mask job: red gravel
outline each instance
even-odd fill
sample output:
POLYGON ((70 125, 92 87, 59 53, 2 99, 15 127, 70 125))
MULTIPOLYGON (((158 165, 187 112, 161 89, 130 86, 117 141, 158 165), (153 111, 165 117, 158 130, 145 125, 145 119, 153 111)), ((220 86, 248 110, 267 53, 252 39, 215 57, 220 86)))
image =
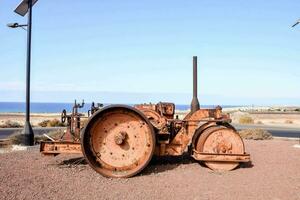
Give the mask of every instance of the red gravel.
POLYGON ((269 141, 245 141, 247 151, 251 153, 252 161, 252 165, 245 165, 233 171, 224 173, 216 173, 200 165, 189 158, 167 159, 160 161, 155 160, 139 175, 129 179, 110 179, 102 177, 85 164, 74 165, 74 156, 66 155, 54 157, 44 157, 40 155, 37 148, 28 151, 0 154, 0 199, 286 199, 291 200, 296 199, 300 200, 300 149, 292 147, 296 142, 292 141, 271 140, 269 141))

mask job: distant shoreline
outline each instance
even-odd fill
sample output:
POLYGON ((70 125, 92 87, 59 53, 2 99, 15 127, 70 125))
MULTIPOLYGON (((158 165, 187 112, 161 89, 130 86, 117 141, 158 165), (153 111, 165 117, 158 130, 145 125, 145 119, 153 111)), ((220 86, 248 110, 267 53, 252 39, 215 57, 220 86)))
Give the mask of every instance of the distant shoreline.
MULTIPOLYGON (((266 125, 286 127, 300 127, 300 111, 295 111, 295 107, 279 107, 274 108, 270 107, 231 107, 223 108, 223 113, 229 113, 233 123, 240 123, 240 119, 243 117, 250 117, 252 120, 252 124, 266 125)), ((32 125, 37 126, 42 122, 46 120, 61 120, 61 109, 57 112, 34 112, 30 113, 31 118, 30 118, 32 125)), ((12 123, 16 123, 20 125, 20 126, 24 126, 25 112, 0 112, 0 126, 8 122, 12 123)), ((178 115, 179 119, 183 119, 187 115, 189 111, 189 106, 184 110, 175 110, 175 115, 178 115)), ((86 116, 87 116, 87 110, 82 109, 78 111, 86 116)), ((72 109, 67 109, 67 113, 71 113, 72 109)))
MULTIPOLYGON (((45 114, 50 113, 61 113, 62 110, 65 109, 68 111, 71 111, 74 104, 75 103, 44 103, 35 102, 31 103, 31 113, 41 113, 45 114)), ((25 113, 25 103, 23 102, 0 102, 0 113, 25 113)), ((176 110, 182 111, 186 111, 189 110, 190 106, 189 104, 176 104, 176 110)), ((91 103, 85 103, 84 107, 80 110, 80 112, 87 113, 91 106, 91 103)), ((243 106, 233 105, 220 105, 224 108, 230 108, 241 107, 243 106)), ((213 108, 217 106, 218 105, 201 105, 202 108, 213 108)), ((127 105, 131 105, 132 106, 136 104, 125 104, 127 105)), ((104 104, 105 106, 111 104, 104 104)))

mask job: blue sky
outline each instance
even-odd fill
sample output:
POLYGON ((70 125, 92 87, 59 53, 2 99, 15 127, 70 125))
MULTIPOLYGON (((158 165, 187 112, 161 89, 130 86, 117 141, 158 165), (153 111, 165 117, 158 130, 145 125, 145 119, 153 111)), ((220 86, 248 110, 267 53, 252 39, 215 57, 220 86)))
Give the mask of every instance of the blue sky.
MULTIPOLYGON (((200 104, 300 105, 300 80, 300 25, 294 28, 290 27, 300 16, 300 2, 296 0, 278 0, 260 1, 230 0, 226 1, 216 0, 191 0, 187 1, 177 0, 152 1, 122 0, 103 1, 95 0, 86 1, 58 0, 45 1, 41 0, 35 5, 33 14, 32 65, 32 102, 72 102, 74 98, 116 103, 133 103, 167 101, 183 104, 189 104, 191 100, 192 84, 192 56, 198 55, 198 83, 200 104)), ((25 23, 26 19, 12 12, 20 0, 3 0, 0 4, 0 101, 23 101, 25 96, 25 80, 26 32, 21 29, 10 29, 5 26, 10 22, 25 23)))

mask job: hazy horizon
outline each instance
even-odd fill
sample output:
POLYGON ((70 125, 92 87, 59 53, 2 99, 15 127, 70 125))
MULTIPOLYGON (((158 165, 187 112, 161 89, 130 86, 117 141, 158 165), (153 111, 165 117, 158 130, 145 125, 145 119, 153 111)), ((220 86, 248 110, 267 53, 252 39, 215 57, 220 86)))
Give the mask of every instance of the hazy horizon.
MULTIPOLYGON (((73 103, 75 99, 79 102, 84 99, 86 103, 96 102, 100 103, 125 104, 154 103, 157 103, 161 101, 166 102, 172 102, 176 104, 183 105, 190 105, 192 97, 192 93, 137 93, 115 92, 88 92, 84 91, 74 92, 68 92, 64 91, 58 92, 36 92, 32 91, 32 98, 31 102, 38 103, 73 103), (48 98, 47 95, 53 96, 52 98, 48 98), (61 98, 62 95, 65 98, 61 98)), ((278 98, 268 99, 258 99, 249 97, 239 98, 237 104, 237 99, 229 96, 211 95, 205 95, 201 94, 197 96, 201 105, 221 105, 244 106, 250 106, 254 105, 259 106, 300 106, 300 101, 296 98, 285 98, 284 101, 289 103, 282 104, 283 99, 278 98)), ((19 97, 19 99, 15 100, 6 99, 0 101, 1 102, 24 102, 23 95, 20 91, 6 96, 19 97)))

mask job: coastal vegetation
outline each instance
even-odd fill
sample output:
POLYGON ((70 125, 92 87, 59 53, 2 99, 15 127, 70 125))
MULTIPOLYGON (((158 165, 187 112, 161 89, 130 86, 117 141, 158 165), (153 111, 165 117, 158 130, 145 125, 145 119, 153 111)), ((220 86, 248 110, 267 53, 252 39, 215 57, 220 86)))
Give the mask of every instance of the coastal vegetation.
POLYGON ((8 120, 6 121, 2 124, 0 124, 0 128, 20 128, 24 126, 19 123, 20 122, 8 120))
POLYGON ((42 122, 38 123, 38 126, 43 127, 63 127, 66 125, 57 119, 53 119, 51 120, 43 120, 42 122))
MULTIPOLYGON (((15 145, 21 144, 22 137, 21 132, 22 131, 17 131, 11 135, 7 138, 10 142, 10 144, 17 144, 15 145)), ((56 130, 48 132, 47 135, 54 139, 58 139, 64 134, 64 130, 62 130, 58 129, 60 130, 56 130)), ((46 136, 42 135, 35 135, 34 139, 34 143, 39 145, 40 141, 45 141, 49 139, 46 136)))
POLYGON ((272 134, 265 130, 261 129, 244 129, 246 130, 239 131, 240 136, 244 139, 255 140, 267 140, 272 139, 272 134))
POLYGON ((254 123, 254 119, 252 117, 245 115, 241 116, 239 119, 239 123, 242 124, 253 124, 254 123))

